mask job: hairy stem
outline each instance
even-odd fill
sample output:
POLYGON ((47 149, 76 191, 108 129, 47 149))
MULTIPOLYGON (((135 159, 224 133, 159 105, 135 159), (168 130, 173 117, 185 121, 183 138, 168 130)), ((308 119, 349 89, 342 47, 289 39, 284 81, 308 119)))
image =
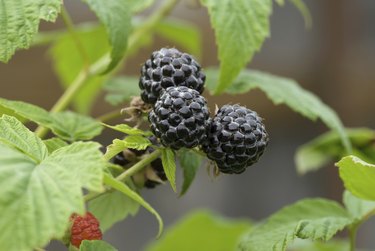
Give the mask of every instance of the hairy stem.
MULTIPOLYGON (((150 154, 145 156, 145 157, 128 169, 115 178, 119 181, 124 181, 128 178, 140 171, 147 166, 153 161, 159 157, 161 153, 160 150, 156 150, 150 154)), ((102 195, 111 190, 110 188, 106 187, 103 192, 97 193, 91 192, 84 196, 84 200, 87 202, 101 196, 102 195)))
MULTIPOLYGON (((69 86, 66 90, 64 94, 60 97, 56 104, 52 107, 51 112, 58 112, 64 110, 70 103, 73 99, 75 95, 84 85, 89 77, 96 75, 104 71, 110 61, 110 55, 111 54, 107 53, 88 68, 88 70, 82 69, 73 82, 69 86)), ((137 46, 141 38, 146 34, 150 33, 155 26, 166 16, 167 16, 174 7, 177 4, 178 0, 167 0, 156 12, 146 19, 146 21, 130 36, 129 40, 128 51, 132 50, 133 48, 137 46)), ((48 133, 49 129, 39 126, 36 130, 37 135, 42 138, 48 133)))
POLYGON ((102 115, 101 115, 95 119, 101 122, 106 122, 119 117, 122 115, 121 112, 121 110, 118 109, 111 111, 102 115))

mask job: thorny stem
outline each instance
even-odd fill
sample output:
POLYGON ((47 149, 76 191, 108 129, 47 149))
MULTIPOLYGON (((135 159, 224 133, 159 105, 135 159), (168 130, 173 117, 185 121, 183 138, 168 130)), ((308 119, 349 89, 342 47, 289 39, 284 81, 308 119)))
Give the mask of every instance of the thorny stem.
MULTIPOLYGON (((159 157, 161 153, 160 150, 156 150, 150 154, 145 156, 146 157, 142 159, 131 167, 116 177, 116 180, 120 181, 124 181, 147 166, 153 161, 159 157)), ((84 196, 85 201, 87 202, 96 198, 111 190, 110 188, 106 187, 103 192, 97 193, 91 192, 84 196)))
MULTIPOLYGON (((109 64, 110 60, 110 54, 108 53, 99 59, 88 68, 88 70, 82 69, 73 82, 69 86, 53 107, 52 106, 51 112, 58 112, 64 110, 70 103, 75 96, 78 91, 84 86, 89 77, 96 75, 104 71, 105 67, 109 64)), ((146 19, 138 29, 133 33, 129 39, 128 50, 129 52, 138 45, 141 38, 145 35, 151 32, 152 29, 166 16, 167 16, 174 7, 177 4, 178 0, 168 0, 152 15, 146 19)), ((42 138, 48 133, 49 129, 41 126, 39 126, 36 130, 37 135, 42 138)))

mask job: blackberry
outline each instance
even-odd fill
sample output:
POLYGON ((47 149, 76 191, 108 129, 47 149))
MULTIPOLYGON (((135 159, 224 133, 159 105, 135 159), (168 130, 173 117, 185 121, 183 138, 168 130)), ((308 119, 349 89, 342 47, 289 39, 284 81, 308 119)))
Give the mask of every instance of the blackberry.
POLYGON ((141 75, 139 83, 139 86, 141 90, 141 98, 146 103, 155 104, 160 95, 162 90, 174 86, 186 86, 196 90, 200 93, 202 93, 204 89, 205 76, 201 71, 201 67, 189 54, 181 52, 174 48, 163 48, 158 51, 153 52, 150 59, 147 60, 141 69, 141 75))
POLYGON ((222 173, 242 173, 248 167, 257 162, 260 157, 263 153, 268 143, 269 138, 261 119, 256 112, 238 105, 225 105, 218 110, 218 111, 211 123, 207 140, 202 146, 203 150, 207 155, 208 158, 216 162, 219 169, 222 173))
POLYGON ((160 139, 161 143, 165 146, 177 150, 183 147, 190 148, 196 147, 205 141, 207 137, 207 132, 209 113, 206 101, 204 97, 200 95, 198 91, 182 86, 177 87, 170 87, 166 89, 156 103, 149 115, 149 120, 151 124, 151 129, 155 136, 160 139))

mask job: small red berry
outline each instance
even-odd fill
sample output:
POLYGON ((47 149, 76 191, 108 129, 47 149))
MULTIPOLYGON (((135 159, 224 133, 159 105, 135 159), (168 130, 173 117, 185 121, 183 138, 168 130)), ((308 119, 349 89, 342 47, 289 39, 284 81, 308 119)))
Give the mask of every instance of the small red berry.
POLYGON ((72 224, 71 229, 71 235, 70 240, 71 244, 78 248, 83 240, 101 240, 102 238, 102 233, 99 227, 99 221, 89 212, 87 212, 86 215, 82 216, 76 215, 78 214, 73 214, 71 217, 72 224))

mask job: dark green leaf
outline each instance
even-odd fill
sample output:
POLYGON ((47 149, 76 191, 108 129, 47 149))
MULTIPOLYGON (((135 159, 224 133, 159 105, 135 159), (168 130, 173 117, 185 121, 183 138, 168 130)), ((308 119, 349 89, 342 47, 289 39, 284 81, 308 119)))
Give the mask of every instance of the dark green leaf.
POLYGON ((335 202, 323 199, 305 199, 282 209, 270 217, 267 221, 245 236, 240 243, 238 250, 245 251, 285 251, 288 244, 296 238, 327 241, 333 237, 336 233, 352 223, 352 219, 345 209, 335 202))
POLYGON ((177 192, 176 183, 176 165, 174 152, 171 149, 167 148, 163 148, 162 150, 161 148, 162 155, 161 157, 164 170, 168 180, 169 180, 170 183, 172 188, 175 192, 177 192))
POLYGON ((4 62, 8 62, 17 49, 27 49, 30 45, 34 36, 38 31, 39 23, 41 19, 51 22, 55 21, 59 13, 62 2, 61 0, 51 0, 47 1, 41 0, 0 0, 0 45, 0 61, 4 62))
POLYGON ((163 222, 160 216, 143 198, 137 193, 131 189, 125 184, 115 179, 109 175, 108 174, 104 174, 104 183, 109 186, 118 191, 119 191, 130 198, 137 202, 155 216, 159 224, 158 238, 160 236, 163 230, 163 222))
POLYGON ((234 220, 223 218, 209 211, 197 211, 187 215, 175 225, 168 229, 163 237, 159 240, 153 242, 145 249, 148 251, 196 251, 231 251, 235 250, 238 239, 244 232, 250 230, 251 224, 245 220, 234 220))
MULTIPOLYGON (((245 70, 238 77, 233 84, 226 91, 227 93, 234 94, 244 93, 257 88, 261 90, 277 105, 284 104, 291 108, 291 109, 312 120, 320 119, 330 128, 338 133, 347 151, 351 152, 351 145, 346 134, 343 126, 337 114, 329 107, 321 101, 318 97, 302 88, 293 80, 254 70, 245 70)), ((207 76, 207 81, 206 86, 211 92, 217 77, 217 70, 212 69, 210 70, 206 70, 207 76)))
POLYGON ((202 157, 198 154, 190 150, 181 150, 178 155, 180 164, 182 169, 183 169, 184 180, 180 194, 180 196, 184 195, 186 193, 194 179, 197 171, 200 166, 202 161, 202 157))
POLYGON ((117 249, 113 247, 109 244, 104 241, 98 240, 83 240, 80 246, 80 247, 79 251, 118 251, 117 249))
POLYGON ((348 156, 343 158, 336 164, 339 168, 340 177, 343 181, 346 188, 348 190, 353 194, 358 197, 367 200, 375 200, 375 165, 365 162, 357 157, 353 156, 348 156))
POLYGON ((47 147, 49 153, 51 153, 60 148, 69 145, 64 141, 59 138, 55 137, 43 141, 44 143, 47 147))
POLYGON ((135 77, 131 77, 119 76, 121 77, 116 77, 109 80, 105 83, 103 88, 109 93, 105 96, 105 100, 111 104, 112 105, 116 105, 120 104, 125 103, 131 100, 132 97, 141 95, 140 94, 140 90, 138 84, 139 80, 140 79, 135 77))
MULTIPOLYGON (((338 161, 342 157, 346 155, 346 151, 341 143, 340 135, 334 131, 330 131, 299 147, 296 153, 295 158, 296 166, 299 173, 303 174, 307 172, 316 170, 333 161, 338 161)), ((363 152, 361 157, 365 157, 365 160, 371 160, 371 156, 365 156, 372 148, 375 152, 375 147, 373 143, 375 139, 375 131, 367 128, 356 128, 354 129, 347 129, 345 130, 353 147, 353 150, 357 152, 363 152)), ((375 161, 375 155, 373 157, 375 161)))
POLYGON ((272 0, 266 0, 201 0, 202 4, 208 8, 212 25, 215 30, 216 42, 218 47, 218 51, 220 63, 220 75, 217 86, 215 85, 215 94, 221 93, 230 86, 240 72, 251 59, 256 51, 260 50, 265 38, 269 36, 269 18, 272 8, 272 0))

